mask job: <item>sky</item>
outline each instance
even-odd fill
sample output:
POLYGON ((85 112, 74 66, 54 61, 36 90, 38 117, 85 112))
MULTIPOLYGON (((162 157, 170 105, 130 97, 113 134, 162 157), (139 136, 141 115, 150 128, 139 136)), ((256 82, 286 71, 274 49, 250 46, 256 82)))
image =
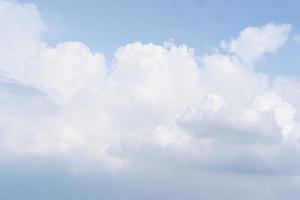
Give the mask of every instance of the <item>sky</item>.
MULTIPOLYGON (((137 41, 160 44, 171 39, 177 44, 186 44, 196 49, 202 54, 206 53, 213 47, 217 46, 221 40, 228 39, 236 36, 243 29, 248 26, 260 26, 272 22, 291 23, 293 26, 294 35, 300 32, 299 25, 300 27, 298 11, 300 6, 297 0, 280 1, 276 0, 267 0, 263 1, 257 0, 250 1, 228 0, 197 0, 173 1, 169 0, 161 1, 157 0, 149 1, 130 0, 122 1, 118 1, 88 0, 83 3, 77 0, 57 0, 49 1, 45 0, 41 1, 37 0, 30 1, 22 0, 22 2, 34 2, 38 7, 43 17, 47 24, 47 31, 42 35, 49 45, 54 46, 59 42, 70 41, 81 41, 94 51, 102 51, 111 62, 116 49, 120 46, 137 41)), ((291 75, 295 73, 299 74, 300 71, 293 66, 295 63, 300 64, 300 60, 297 54, 299 47, 292 42, 286 48, 282 48, 277 56, 262 60, 258 63, 261 71, 276 74, 278 73, 291 75), (269 70, 269 65, 272 65, 273 70, 269 70)))
POLYGON ((300 68, 300 42, 299 1, 236 1, 232 0, 142 1, 124 1, 18 0, 12 1, 0 0, 0 185, 0 199, 23 200, 79 200, 83 199, 132 200, 196 200, 272 200, 297 199, 300 195, 300 143, 300 68))

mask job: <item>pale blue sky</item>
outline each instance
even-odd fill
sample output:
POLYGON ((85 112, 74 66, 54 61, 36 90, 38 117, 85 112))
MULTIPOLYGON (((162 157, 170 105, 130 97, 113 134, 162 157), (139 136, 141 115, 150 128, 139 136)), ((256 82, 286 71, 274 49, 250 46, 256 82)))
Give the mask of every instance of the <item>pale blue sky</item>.
MULTIPOLYGON (((46 22, 48 29, 45 33, 44 38, 53 46, 62 41, 80 41, 87 45, 94 51, 98 51, 104 53, 110 61, 117 48, 121 46, 135 41, 148 42, 159 44, 172 38, 176 44, 185 44, 196 49, 201 53, 207 53, 211 46, 217 46, 221 40, 228 40, 232 37, 236 37, 241 30, 248 26, 260 26, 271 22, 280 23, 291 23, 293 30, 291 35, 300 33, 300 28, 299 13, 300 5, 297 0, 289 0, 285 1, 277 0, 267 0, 263 1, 257 0, 250 1, 242 0, 164 0, 166 1, 154 0, 150 1, 144 0, 126 0, 122 1, 88 0, 84 1, 76 0, 34 0, 30 1, 26 0, 22 0, 22 2, 34 2, 37 6, 46 22)), ((258 64, 259 70, 273 74, 300 74, 300 59, 297 53, 300 49, 300 45, 289 42, 286 46, 281 49, 276 58, 271 56, 266 59, 261 60, 258 64), (272 65, 272 69, 270 69, 269 65, 272 65)))

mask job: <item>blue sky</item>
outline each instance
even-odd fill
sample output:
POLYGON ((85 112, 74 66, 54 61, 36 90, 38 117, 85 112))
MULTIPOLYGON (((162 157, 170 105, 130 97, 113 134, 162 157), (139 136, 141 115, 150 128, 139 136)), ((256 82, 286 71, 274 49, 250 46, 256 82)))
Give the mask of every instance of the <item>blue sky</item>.
MULTIPOLYGON (((47 23, 48 30, 44 34, 45 39, 49 44, 54 46, 58 43, 64 41, 80 41, 89 46, 92 50, 103 52, 111 60, 117 48, 122 45, 137 41, 148 43, 149 42, 160 44, 172 38, 176 44, 186 44, 197 49, 200 53, 205 53, 213 46, 217 46, 221 40, 228 39, 236 36, 238 32, 247 26, 258 26, 272 22, 289 23, 293 25, 293 34, 299 33, 299 16, 298 12, 300 6, 297 0, 279 1, 273 1, 269 0, 263 1, 256 0, 252 1, 222 0, 219 1, 215 0, 159 1, 158 0, 150 1, 127 0, 125 1, 102 1, 88 0, 83 3, 77 0, 73 1, 69 0, 57 1, 34 1, 21 0, 24 2, 34 2, 38 7, 47 23)), ((289 74, 300 73, 299 68, 292 65, 299 65, 300 61, 297 53, 300 47, 290 42, 287 48, 283 48, 275 59, 273 56, 268 59, 262 60, 259 64, 261 70, 276 74, 289 74), (273 65, 272 70, 269 69, 268 65, 273 65)))
POLYGON ((122 1, 20 0, 12 1, 0 0, 0 199, 23 200, 79 200, 83 199, 132 200, 142 199, 157 200, 228 200, 272 200, 297 199, 300 195, 300 162, 299 158, 300 148, 300 56, 300 30, 299 13, 300 3, 295 0, 285 1, 190 0, 182 1, 122 1))

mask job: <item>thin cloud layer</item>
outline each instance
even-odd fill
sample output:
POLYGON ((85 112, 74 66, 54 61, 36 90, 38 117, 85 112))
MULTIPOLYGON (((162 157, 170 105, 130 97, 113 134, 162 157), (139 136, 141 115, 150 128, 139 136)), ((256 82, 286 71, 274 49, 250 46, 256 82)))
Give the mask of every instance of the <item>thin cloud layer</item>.
POLYGON ((45 26, 35 6, 31 4, 19 4, 14 2, 0 1, 0 91, 1 110, 0 121, 1 155, 0 159, 4 162, 35 158, 40 159, 55 159, 62 160, 74 170, 80 171, 90 168, 115 172, 144 165, 148 163, 161 165, 172 163, 171 167, 194 168, 211 171, 223 171, 274 174, 299 174, 300 159, 295 159, 300 152, 299 143, 299 128, 297 112, 300 108, 299 101, 299 79, 294 77, 276 77, 272 80, 268 75, 255 72, 254 62, 268 53, 275 53, 287 40, 292 25, 271 23, 261 27, 248 27, 241 31, 239 37, 228 42, 222 42, 222 53, 212 53, 198 56, 192 48, 167 42, 161 45, 136 43, 128 44, 117 49, 112 67, 106 66, 104 54, 91 52, 87 46, 78 42, 65 42, 51 48, 40 39, 45 26))

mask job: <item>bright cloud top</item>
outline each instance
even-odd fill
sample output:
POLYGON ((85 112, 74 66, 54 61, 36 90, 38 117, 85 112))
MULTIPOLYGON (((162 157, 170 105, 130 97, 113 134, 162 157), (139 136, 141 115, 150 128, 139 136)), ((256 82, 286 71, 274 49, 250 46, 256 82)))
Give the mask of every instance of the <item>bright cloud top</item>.
POLYGON ((261 27, 248 27, 243 30, 240 34, 238 38, 232 39, 227 45, 224 41, 221 43, 221 47, 236 55, 241 59, 246 62, 252 62, 260 58, 267 53, 275 53, 277 49, 283 45, 286 41, 288 37, 288 34, 291 30, 291 26, 288 24, 268 24, 261 27))
POLYGON ((0 1, 0 71, 1 75, 0 90, 1 111, 0 120, 1 161, 37 158, 44 159, 48 158, 62 160, 75 170, 94 168, 111 171, 124 170, 146 163, 173 163, 172 167, 181 166, 211 170, 254 173, 299 173, 300 159, 295 159, 300 152, 298 140, 299 136, 299 128, 297 111, 300 109, 299 98, 300 79, 293 77, 277 77, 270 79, 268 75, 256 72, 253 63, 268 53, 275 53, 287 40, 292 26, 288 24, 268 24, 261 27, 246 27, 238 37, 221 43, 222 53, 213 53, 201 56, 195 54, 192 48, 167 42, 162 45, 144 44, 137 42, 119 48, 116 52, 113 67, 106 66, 104 54, 91 52, 86 45, 76 42, 60 43, 54 49, 41 40, 41 34, 45 27, 39 13, 34 5, 0 1))

